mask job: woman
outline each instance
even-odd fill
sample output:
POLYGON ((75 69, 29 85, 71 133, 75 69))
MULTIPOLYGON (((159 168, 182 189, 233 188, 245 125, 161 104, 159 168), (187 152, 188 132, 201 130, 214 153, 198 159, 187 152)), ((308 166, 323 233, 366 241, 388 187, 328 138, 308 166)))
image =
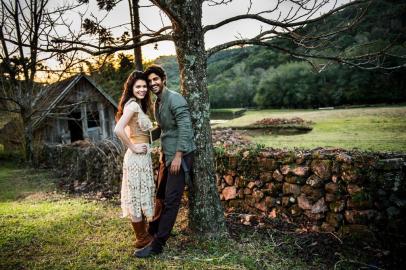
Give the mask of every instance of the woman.
POLYGON ((142 248, 152 241, 152 237, 148 234, 144 217, 149 221, 153 220, 154 210, 154 199, 155 189, 149 141, 150 141, 150 131, 152 128, 152 124, 148 116, 151 106, 150 92, 147 88, 146 78, 141 71, 134 71, 128 78, 124 85, 124 89, 120 100, 116 117, 117 123, 114 132, 128 148, 125 154, 123 164, 123 174, 121 192, 121 204, 123 217, 130 216, 136 236, 135 248, 142 248))

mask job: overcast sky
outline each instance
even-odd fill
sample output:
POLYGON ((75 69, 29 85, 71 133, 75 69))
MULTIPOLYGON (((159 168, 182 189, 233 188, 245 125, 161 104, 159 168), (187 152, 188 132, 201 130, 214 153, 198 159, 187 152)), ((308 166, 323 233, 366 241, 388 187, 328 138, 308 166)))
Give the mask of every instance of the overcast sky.
MULTIPOLYGON (((205 37, 206 48, 210 48, 214 46, 228 41, 235 40, 237 36, 241 36, 245 38, 257 35, 263 26, 263 31, 269 27, 253 20, 241 20, 208 32, 205 37)), ((205 2, 203 9, 203 25, 213 24, 233 16, 247 13, 249 0, 234 0, 227 5, 215 6, 210 6, 205 2)), ((110 27, 125 24, 129 25, 125 27, 114 28, 112 32, 116 35, 121 35, 125 30, 129 30, 130 15, 129 14, 128 0, 122 0, 107 16, 103 24, 110 27)), ((158 30, 164 25, 170 25, 169 19, 156 7, 140 8, 140 14, 141 20, 149 29, 158 30)), ((176 53, 172 42, 160 42, 156 51, 153 45, 143 46, 143 56, 148 59, 153 59, 161 55, 172 55, 176 53)), ((250 13, 256 13, 261 11, 273 9, 275 6, 275 1, 271 0, 253 0, 250 13)), ((281 11, 281 16, 288 13, 291 8, 295 8, 294 4, 290 2, 281 3, 280 9, 267 17, 276 19, 281 11)), ((100 18, 106 13, 99 11, 95 0, 91 0, 87 10, 87 15, 92 14, 100 18)), ((140 5, 151 5, 149 1, 145 0, 140 0, 140 5)), ((321 2, 326 0, 310 0, 310 2, 315 1, 321 2)), ((338 0, 340 4, 348 1, 343 0, 338 0)), ((146 27, 142 27, 142 31, 145 31, 146 27)))

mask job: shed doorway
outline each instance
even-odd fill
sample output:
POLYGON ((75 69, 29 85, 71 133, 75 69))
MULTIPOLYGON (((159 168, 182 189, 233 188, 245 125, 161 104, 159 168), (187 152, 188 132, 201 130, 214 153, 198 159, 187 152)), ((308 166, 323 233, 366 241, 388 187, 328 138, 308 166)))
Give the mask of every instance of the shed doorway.
POLYGON ((68 126, 70 133, 71 139, 71 143, 72 143, 79 140, 83 140, 83 133, 81 119, 81 113, 79 112, 74 112, 69 115, 70 120, 68 120, 68 126))

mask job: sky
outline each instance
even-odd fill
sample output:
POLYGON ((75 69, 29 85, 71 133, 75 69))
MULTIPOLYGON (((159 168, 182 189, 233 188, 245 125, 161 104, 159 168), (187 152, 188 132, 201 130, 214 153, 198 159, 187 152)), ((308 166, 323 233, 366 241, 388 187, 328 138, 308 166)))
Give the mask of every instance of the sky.
MULTIPOLYGON (((288 14, 295 14, 295 11, 298 7, 297 2, 306 2, 309 8, 315 3, 327 3, 324 8, 320 9, 314 16, 318 16, 331 9, 333 5, 339 6, 351 0, 209 0, 204 2, 203 9, 202 22, 203 26, 215 24, 233 16, 246 14, 250 6, 249 14, 254 14, 275 9, 277 2, 281 2, 275 12, 260 14, 266 18, 276 20, 283 18, 288 14), (229 4, 210 6, 212 1, 222 1, 229 4)), ((66 23, 62 24, 57 23, 53 31, 56 31, 41 36, 40 44, 47 45, 54 37, 65 37, 70 31, 78 35, 82 32, 83 18, 90 18, 102 21, 102 25, 111 29, 114 37, 119 37, 126 31, 130 33, 130 16, 128 0, 119 0, 118 4, 109 12, 99 10, 96 0, 89 0, 89 4, 85 4, 77 8, 65 11, 61 18, 66 23)), ((257 35, 262 31, 268 30, 271 26, 266 25, 255 20, 244 20, 232 22, 221 27, 205 33, 205 45, 207 50, 217 45, 240 38, 251 38, 257 35)), ((142 25, 141 30, 143 33, 147 29, 154 31, 160 29, 164 26, 170 26, 169 18, 161 11, 147 0, 140 0, 140 14, 142 25)), ((147 45, 142 47, 143 56, 145 60, 153 60, 158 57, 164 55, 175 55, 175 50, 173 42, 167 41, 156 44, 147 45)), ((47 0, 48 4, 47 9, 51 12, 66 4, 77 4, 80 0, 47 0)), ((55 71, 60 70, 61 66, 59 60, 44 53, 40 56, 48 67, 55 71)), ((74 55, 77 60, 88 59, 93 58, 83 52, 72 53, 69 55, 74 55)), ((48 80, 49 73, 45 71, 37 76, 42 80, 48 80)), ((96 41, 96 37, 88 37, 88 41, 96 41)), ((9 5, 13 5, 13 0, 8 0, 9 5)), ((10 51, 14 45, 10 43, 10 51)), ((132 49, 125 53, 133 53, 132 49)), ((59 13, 54 13, 55 17, 59 13)), ((301 15, 300 12, 295 15, 301 15)))
MULTIPOLYGON (((253 20, 240 20, 206 33, 205 42, 207 49, 219 44, 236 39, 236 37, 242 37, 247 38, 255 36, 262 30, 266 30, 269 26, 253 20)), ((90 4, 86 8, 86 16, 94 16, 98 18, 105 17, 103 24, 110 27, 126 24, 126 26, 116 27, 112 30, 115 35, 119 36, 125 31, 129 31, 130 16, 128 2, 127 0, 122 0, 112 11, 108 13, 99 10, 95 0, 90 0, 90 4)), ((233 0, 228 5, 210 6, 206 1, 203 6, 203 16, 202 21, 203 25, 207 25, 216 23, 233 16, 247 13, 250 0, 233 0)), ((150 29, 156 30, 164 26, 170 25, 169 19, 157 7, 146 7, 140 9, 141 22, 150 29)), ((162 55, 175 55, 175 49, 172 42, 169 41, 165 42, 160 42, 157 49, 154 49, 155 44, 147 45, 142 47, 143 57, 149 60, 152 60, 162 55)), ((250 13, 254 13, 275 8, 275 0, 252 0, 252 4, 250 13)), ((275 19, 280 15, 282 16, 288 14, 289 10, 296 6, 291 2, 286 1, 280 5, 278 11, 266 16, 268 18, 275 19)), ((80 24, 78 19, 72 19, 73 26, 80 30, 80 24)), ((144 0, 140 0, 140 6, 151 5, 150 1, 144 0)), ((338 0, 340 4, 348 1, 338 0)), ((318 1, 319 2, 324 0, 310 0, 310 2, 318 1)), ((143 25, 141 31, 146 29, 143 25)), ((72 13, 73 18, 76 16, 72 13)), ((84 8, 81 12, 85 12, 84 8)))

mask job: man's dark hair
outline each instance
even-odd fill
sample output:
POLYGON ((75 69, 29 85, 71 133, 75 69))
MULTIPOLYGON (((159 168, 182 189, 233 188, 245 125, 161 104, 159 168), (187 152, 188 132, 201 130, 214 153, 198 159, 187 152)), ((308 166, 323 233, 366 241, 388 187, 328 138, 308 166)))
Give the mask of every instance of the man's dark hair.
POLYGON ((144 73, 147 78, 150 74, 154 73, 160 77, 162 81, 163 80, 166 80, 166 74, 164 69, 159 65, 157 65, 153 64, 153 65, 148 66, 144 72, 144 73))

